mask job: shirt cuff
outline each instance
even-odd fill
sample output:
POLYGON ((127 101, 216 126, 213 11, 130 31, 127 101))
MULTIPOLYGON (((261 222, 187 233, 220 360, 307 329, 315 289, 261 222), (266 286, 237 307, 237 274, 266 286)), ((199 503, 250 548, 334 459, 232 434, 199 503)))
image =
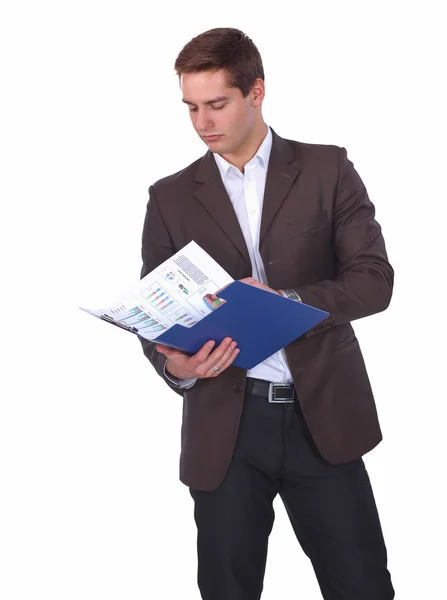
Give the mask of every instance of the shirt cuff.
POLYGON ((163 373, 167 380, 177 387, 187 389, 193 386, 197 379, 197 378, 180 379, 168 373, 166 369, 167 359, 164 364, 163 369, 163 373))

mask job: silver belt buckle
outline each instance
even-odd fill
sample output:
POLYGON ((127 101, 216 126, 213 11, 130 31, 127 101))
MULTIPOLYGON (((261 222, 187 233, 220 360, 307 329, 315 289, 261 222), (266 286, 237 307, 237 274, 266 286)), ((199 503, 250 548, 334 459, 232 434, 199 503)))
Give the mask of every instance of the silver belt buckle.
POLYGON ((269 403, 293 403, 295 396, 295 391, 293 386, 292 386, 293 398, 277 398, 275 393, 277 388, 286 388, 291 386, 292 384, 279 384, 269 383, 268 398, 269 403))

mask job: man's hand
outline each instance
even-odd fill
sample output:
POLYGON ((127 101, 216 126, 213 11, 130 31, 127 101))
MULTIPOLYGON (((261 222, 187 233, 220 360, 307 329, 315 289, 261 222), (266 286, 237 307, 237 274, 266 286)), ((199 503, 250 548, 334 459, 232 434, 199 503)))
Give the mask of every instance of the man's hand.
POLYGON ((212 341, 207 342, 195 355, 190 355, 174 348, 159 344, 156 345, 156 350, 165 355, 168 359, 166 366, 167 371, 175 377, 180 379, 199 378, 208 378, 215 377, 231 365, 240 350, 236 347, 238 343, 227 336, 218 347, 213 350, 216 342, 212 341), (214 370, 215 366, 220 368, 214 370))
POLYGON ((250 277, 238 280, 242 282, 271 292, 277 294, 281 295, 279 292, 262 283, 255 279, 251 277, 250 277))
MULTIPOLYGON (((260 282, 252 277, 248 277, 240 280, 237 280, 242 282, 265 290, 279 295, 283 295, 281 293, 260 282)), ((213 300, 219 299, 218 298, 218 294, 230 284, 227 284, 227 285, 218 290, 216 293, 211 295, 213 300)))

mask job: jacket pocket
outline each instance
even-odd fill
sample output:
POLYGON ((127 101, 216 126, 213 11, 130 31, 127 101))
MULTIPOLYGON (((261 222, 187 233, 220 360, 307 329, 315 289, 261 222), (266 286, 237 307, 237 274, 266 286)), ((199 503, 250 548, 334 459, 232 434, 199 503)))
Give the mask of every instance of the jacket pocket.
POLYGON ((330 224, 327 212, 325 210, 314 215, 295 220, 286 224, 289 237, 292 239, 329 225, 330 224))

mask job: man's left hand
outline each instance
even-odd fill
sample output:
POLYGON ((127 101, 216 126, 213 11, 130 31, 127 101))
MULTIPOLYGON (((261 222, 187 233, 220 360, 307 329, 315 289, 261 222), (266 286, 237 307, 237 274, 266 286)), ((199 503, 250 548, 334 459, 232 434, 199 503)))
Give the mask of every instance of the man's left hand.
POLYGON ((279 292, 262 283, 251 277, 250 277, 239 280, 240 281, 247 284, 252 285, 259 288, 281 295, 279 292))
MULTIPOLYGON (((239 281, 257 287, 276 294, 281 295, 279 292, 260 282, 252 277, 248 277, 237 281, 239 281)), ((216 293, 211 295, 214 301, 218 298, 218 294, 227 286, 222 287, 224 288, 219 289, 216 293)))

